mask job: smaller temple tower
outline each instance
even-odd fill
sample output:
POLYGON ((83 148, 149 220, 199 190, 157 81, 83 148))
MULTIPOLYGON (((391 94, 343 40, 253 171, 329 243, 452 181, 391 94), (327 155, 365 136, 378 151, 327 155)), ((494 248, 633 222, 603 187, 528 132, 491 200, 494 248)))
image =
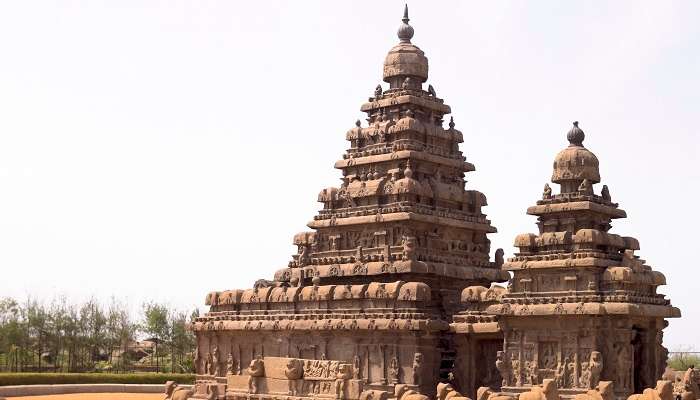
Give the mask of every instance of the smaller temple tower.
POLYGON ((616 395, 625 397, 653 386, 663 373, 668 353, 662 344, 662 330, 667 324, 665 318, 680 317, 680 312, 663 295, 657 293, 657 287, 666 283, 663 273, 655 271, 636 255, 640 243, 634 238, 610 233, 612 219, 626 218, 626 213, 613 202, 608 188, 605 184, 596 194, 593 186, 601 182, 598 158, 583 145, 585 135, 576 121, 567 136, 569 145, 555 157, 551 181, 561 186, 558 194, 546 183, 541 199, 526 212, 538 217, 539 234, 518 234, 513 245, 520 250, 502 266, 514 274, 507 288, 473 287, 465 289, 461 298, 468 310, 455 316, 452 328, 458 335, 458 377, 468 394, 479 386, 494 386, 492 369, 496 369, 501 377, 502 392, 518 393, 549 378, 555 380, 563 396, 584 392, 597 384, 599 380, 613 381, 616 395), (492 368, 479 369, 473 359, 475 354, 494 362, 492 368), (496 350, 484 345, 492 342, 499 332, 503 340, 502 348, 496 350))

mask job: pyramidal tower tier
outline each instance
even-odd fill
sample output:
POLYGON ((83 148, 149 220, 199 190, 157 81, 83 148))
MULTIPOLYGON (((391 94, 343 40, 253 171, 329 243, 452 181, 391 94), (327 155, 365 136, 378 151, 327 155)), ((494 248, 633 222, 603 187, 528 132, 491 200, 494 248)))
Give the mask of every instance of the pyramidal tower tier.
POLYGON ((373 96, 360 109, 367 114, 366 125, 359 121, 345 135, 351 147, 334 166, 342 171, 342 185, 323 189, 317 197, 324 207, 308 225, 314 231, 298 233, 293 239, 299 250, 287 268, 274 275, 277 281, 311 284, 314 277, 318 277, 321 284, 366 283, 376 281, 419 280, 430 284, 432 289, 461 289, 467 282, 505 280, 509 277, 489 260, 490 243, 486 235, 497 231, 483 213, 487 198, 477 190, 465 190, 465 173, 475 170, 458 148, 464 137, 456 128, 452 117, 445 127, 444 117, 451 109, 437 95, 431 84, 424 88, 428 75, 428 61, 423 52, 411 42, 413 31, 406 14, 398 32, 400 42, 390 50, 385 60, 383 77, 390 87, 377 86, 373 96))
MULTIPOLYGON (((510 274, 501 269, 503 251, 498 251, 495 263, 489 260, 490 244, 487 235, 496 231, 482 211, 487 198, 476 190, 465 190, 465 173, 475 170, 458 148, 464 136, 445 115, 451 112, 428 81, 428 61, 423 51, 412 43, 413 32, 406 9, 398 31, 399 43, 390 50, 384 62, 383 77, 388 86, 379 85, 361 109, 366 115, 366 124, 359 121, 345 134, 350 146, 335 167, 343 172, 340 186, 321 190, 317 199, 324 207, 308 225, 311 230, 294 235, 293 242, 299 249, 285 268, 276 272, 273 280, 258 280, 253 288, 212 292, 206 298, 211 310, 192 325, 197 337, 196 369, 202 398, 211 390, 235 399, 239 390, 249 393, 264 389, 240 383, 247 379, 254 384, 262 367, 270 375, 280 356, 302 362, 305 376, 335 381, 337 375, 346 370, 348 382, 340 388, 324 383, 301 384, 300 392, 323 397, 334 389, 333 397, 355 399, 359 390, 383 390, 394 394, 397 387, 433 394, 440 375, 446 375, 455 360, 449 332, 450 317, 462 307, 459 297, 465 287, 507 280, 510 274)), ((285 374, 290 374, 295 361, 290 361, 285 374)))

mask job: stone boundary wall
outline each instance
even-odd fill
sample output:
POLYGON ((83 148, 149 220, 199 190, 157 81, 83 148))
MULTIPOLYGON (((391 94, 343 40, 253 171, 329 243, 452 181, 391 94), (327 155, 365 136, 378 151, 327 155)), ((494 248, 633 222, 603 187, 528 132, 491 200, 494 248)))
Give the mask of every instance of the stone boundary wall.
MULTIPOLYGON (((164 393, 165 389, 164 384, 57 384, 53 385, 30 385, 0 386, 0 397, 6 396, 11 397, 31 396, 64 394, 83 393, 164 393)), ((191 387, 191 385, 183 385, 180 387, 191 387)))

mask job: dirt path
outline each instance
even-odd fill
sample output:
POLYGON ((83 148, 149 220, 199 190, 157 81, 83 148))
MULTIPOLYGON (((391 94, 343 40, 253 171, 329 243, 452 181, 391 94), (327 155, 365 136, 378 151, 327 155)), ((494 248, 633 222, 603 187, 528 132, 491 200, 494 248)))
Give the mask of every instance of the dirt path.
POLYGON ((122 393, 82 393, 78 394, 72 394, 52 395, 38 396, 16 397, 7 397, 7 400, 23 399, 32 400, 163 400, 165 396, 164 394, 144 394, 122 393))

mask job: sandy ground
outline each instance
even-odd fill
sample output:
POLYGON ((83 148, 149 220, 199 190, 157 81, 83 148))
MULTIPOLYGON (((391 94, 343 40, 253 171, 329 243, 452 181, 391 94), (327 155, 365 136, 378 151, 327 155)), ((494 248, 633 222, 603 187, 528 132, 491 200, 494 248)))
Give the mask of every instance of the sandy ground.
POLYGON ((72 394, 54 395, 38 396, 16 397, 7 397, 7 400, 21 399, 34 400, 163 400, 165 396, 164 394, 144 394, 122 393, 83 393, 79 394, 72 394))

